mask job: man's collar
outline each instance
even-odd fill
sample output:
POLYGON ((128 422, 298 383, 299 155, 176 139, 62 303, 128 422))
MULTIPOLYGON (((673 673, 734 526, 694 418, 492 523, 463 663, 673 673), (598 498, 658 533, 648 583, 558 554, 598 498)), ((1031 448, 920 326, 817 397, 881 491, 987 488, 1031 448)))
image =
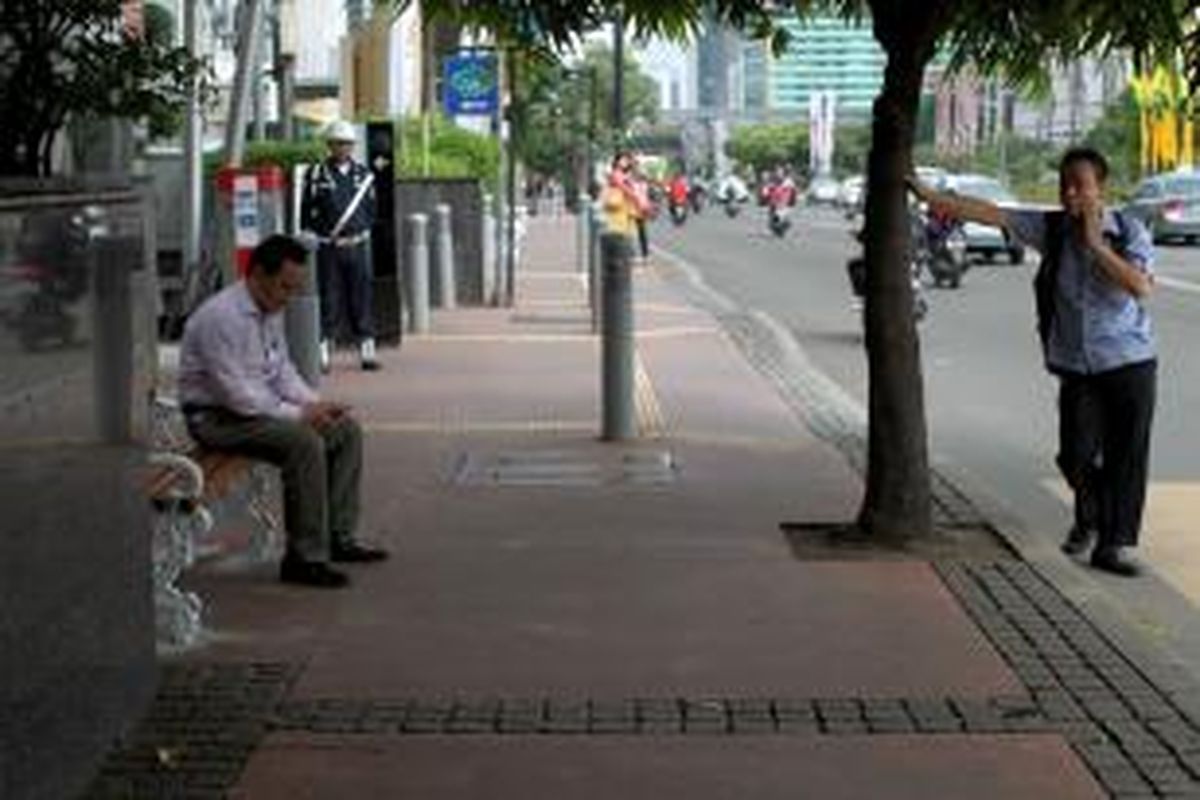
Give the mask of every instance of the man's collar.
POLYGON ((265 317, 264 313, 258 306, 249 290, 246 279, 242 279, 236 284, 236 288, 233 294, 233 299, 238 310, 248 315, 260 318, 265 317))

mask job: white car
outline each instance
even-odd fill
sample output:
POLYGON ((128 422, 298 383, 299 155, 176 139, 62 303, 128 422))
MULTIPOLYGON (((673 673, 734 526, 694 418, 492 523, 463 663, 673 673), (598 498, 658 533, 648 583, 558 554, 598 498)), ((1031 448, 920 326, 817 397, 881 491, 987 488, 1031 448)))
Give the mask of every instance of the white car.
POLYGON ((807 188, 806 199, 810 205, 835 205, 839 202, 840 190, 839 183, 831 177, 824 176, 814 178, 807 188))
POLYGON ((851 217, 861 212, 863 208, 865 179, 863 176, 850 176, 842 181, 839 188, 838 205, 851 217))
MULTIPOLYGON (((999 228, 969 222, 964 225, 968 255, 977 255, 990 262, 998 255, 1005 254, 1014 266, 1023 263, 1025 255, 1024 246, 1019 242, 1010 240, 1006 232, 999 228)), ((977 174, 950 174, 945 177, 941 190, 988 200, 1002 207, 1017 207, 1018 199, 994 177, 977 174)))

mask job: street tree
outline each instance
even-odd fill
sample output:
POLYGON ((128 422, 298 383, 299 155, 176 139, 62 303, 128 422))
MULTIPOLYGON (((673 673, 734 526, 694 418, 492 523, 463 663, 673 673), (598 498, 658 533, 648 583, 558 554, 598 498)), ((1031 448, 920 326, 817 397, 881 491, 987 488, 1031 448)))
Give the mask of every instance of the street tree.
MULTIPOLYGON (((581 58, 568 63, 554 54, 527 52, 518 67, 523 79, 517 85, 515 106, 518 157, 529 170, 545 175, 555 175, 572 189, 579 165, 585 158, 585 143, 590 132, 598 145, 605 150, 619 137, 613 126, 613 86, 614 68, 612 50, 605 45, 593 44, 586 48, 581 58), (594 130, 588 131, 594 118, 594 130)), ((635 57, 626 56, 623 62, 623 119, 642 120, 652 124, 658 119, 658 84, 641 70, 635 57)))
MULTIPOLYGON (((1138 59, 1175 56, 1186 40, 1185 26, 1197 4, 1195 0, 1055 0, 795 0, 791 3, 744 0, 646 0, 557 2, 458 0, 458 12, 471 23, 497 31, 502 40, 529 42, 531 46, 564 47, 612 17, 618 4, 636 34, 685 38, 694 34, 707 17, 774 40, 774 46, 786 45, 785 35, 772 22, 787 8, 801 15, 836 14, 849 19, 868 19, 886 58, 883 86, 873 105, 871 147, 868 159, 865 252, 867 271, 865 322, 869 380, 869 424, 866 487, 856 526, 870 536, 900 540, 932 534, 928 441, 919 342, 911 313, 912 297, 907 256, 909 241, 906 192, 920 95, 927 65, 941 48, 949 52, 951 69, 970 64, 986 75, 1001 72, 1014 84, 1042 79, 1050 59, 1070 60, 1097 50, 1127 49, 1138 59)), ((1189 43, 1200 54, 1200 40, 1189 43)))
POLYGON ((139 29, 131 29, 122 13, 123 0, 0 0, 0 103, 4 118, 0 126, 0 175, 42 176, 50 173, 52 149, 58 136, 71 117, 123 118, 145 123, 151 136, 168 134, 177 126, 190 80, 201 68, 183 49, 174 46, 169 20, 157 6, 150 6, 139 29))

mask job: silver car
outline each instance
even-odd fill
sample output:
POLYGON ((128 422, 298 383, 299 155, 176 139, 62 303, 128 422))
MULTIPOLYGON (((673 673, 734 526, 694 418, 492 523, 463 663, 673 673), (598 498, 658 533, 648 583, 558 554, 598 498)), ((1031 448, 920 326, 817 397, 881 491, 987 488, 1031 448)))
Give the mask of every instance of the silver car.
POLYGON ((1181 239, 1194 244, 1200 237, 1200 171, 1178 171, 1145 178, 1138 186, 1126 208, 1130 213, 1145 223, 1156 243, 1172 239, 1181 239))
MULTIPOLYGON (((968 222, 964 226, 968 255, 979 256, 990 262, 998 255, 1005 254, 1013 265, 1023 264, 1025 256, 1024 246, 1019 242, 1011 240, 1003 229, 968 222)), ((966 196, 986 199, 1002 207, 1009 208, 1018 206, 1018 199, 997 180, 989 176, 976 174, 952 174, 945 177, 943 190, 966 196)))

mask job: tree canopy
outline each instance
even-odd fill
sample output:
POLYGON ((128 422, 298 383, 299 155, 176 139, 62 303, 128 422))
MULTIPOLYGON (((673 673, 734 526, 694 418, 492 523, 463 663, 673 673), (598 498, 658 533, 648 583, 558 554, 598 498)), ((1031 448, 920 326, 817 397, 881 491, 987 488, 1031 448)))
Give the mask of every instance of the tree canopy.
POLYGON ((0 108, 4 108, 4 124, 0 126, 0 174, 45 175, 50 168, 50 152, 57 135, 71 114, 145 120, 152 135, 169 132, 176 123, 191 79, 200 69, 183 48, 173 47, 170 19, 157 8, 148 9, 141 36, 122 27, 122 0, 0 0, 0 108))
MULTIPOLYGON (((516 102, 518 155, 527 168, 546 175, 556 175, 565 179, 583 156, 583 148, 593 117, 592 83, 595 82, 594 139, 605 150, 619 137, 613 126, 613 98, 614 68, 612 50, 605 45, 595 44, 588 47, 576 63, 567 64, 555 57, 534 54, 523 60, 516 102)), ((623 117, 627 125, 637 120, 653 125, 658 119, 658 84, 640 70, 635 57, 625 57, 623 64, 623 117)))

